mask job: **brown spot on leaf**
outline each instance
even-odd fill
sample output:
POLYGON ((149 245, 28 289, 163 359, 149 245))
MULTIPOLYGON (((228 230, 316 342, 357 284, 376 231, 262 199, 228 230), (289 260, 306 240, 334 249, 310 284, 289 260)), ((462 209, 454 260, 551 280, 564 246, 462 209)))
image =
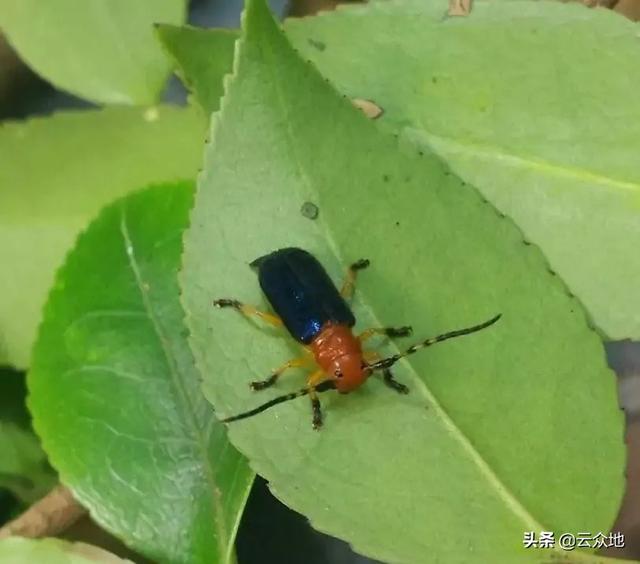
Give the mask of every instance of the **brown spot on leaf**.
POLYGON ((449 0, 449 5, 448 16, 467 16, 471 12, 472 6, 472 0, 449 0))
POLYGON ((372 119, 376 119, 381 116, 384 112, 384 110, 374 102, 370 100, 366 99, 356 98, 351 99, 353 105, 361 110, 368 118, 372 119))

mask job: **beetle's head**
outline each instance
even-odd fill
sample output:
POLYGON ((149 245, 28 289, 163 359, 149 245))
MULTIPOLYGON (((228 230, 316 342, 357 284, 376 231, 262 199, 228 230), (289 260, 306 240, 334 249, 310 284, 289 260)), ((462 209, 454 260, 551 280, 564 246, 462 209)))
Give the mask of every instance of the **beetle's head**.
POLYGON ((343 355, 335 359, 334 364, 335 385, 337 390, 341 393, 347 393, 353 391, 365 382, 370 373, 360 354, 352 354, 343 355))

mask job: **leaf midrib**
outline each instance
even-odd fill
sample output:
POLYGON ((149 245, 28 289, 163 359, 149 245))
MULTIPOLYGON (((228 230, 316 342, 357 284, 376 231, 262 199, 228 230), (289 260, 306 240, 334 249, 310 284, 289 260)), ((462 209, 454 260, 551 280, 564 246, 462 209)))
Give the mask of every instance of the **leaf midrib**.
POLYGON ((578 167, 573 167, 557 163, 532 156, 523 156, 504 151, 501 147, 489 144, 466 142, 454 137, 448 137, 429 132, 426 128, 407 127, 407 131, 414 132, 425 137, 428 145, 435 151, 440 153, 439 149, 433 148, 433 143, 449 146, 465 154, 482 159, 494 161, 504 161, 522 168, 528 168, 538 172, 552 176, 575 179, 589 183, 599 184, 622 191, 633 191, 640 195, 640 183, 624 180, 620 180, 578 167))
POLYGON ((144 306, 162 349, 165 362, 177 397, 187 415, 186 419, 196 443, 202 460, 208 485, 208 490, 218 537, 217 545, 221 561, 229 561, 225 556, 229 554, 223 508, 219 496, 213 468, 209 457, 205 435, 195 419, 195 408, 184 388, 184 383, 167 345, 167 340, 164 335, 144 285, 138 263, 135 254, 134 246, 128 230, 126 218, 126 210, 124 205, 121 209, 120 231, 123 238, 125 252, 144 306))

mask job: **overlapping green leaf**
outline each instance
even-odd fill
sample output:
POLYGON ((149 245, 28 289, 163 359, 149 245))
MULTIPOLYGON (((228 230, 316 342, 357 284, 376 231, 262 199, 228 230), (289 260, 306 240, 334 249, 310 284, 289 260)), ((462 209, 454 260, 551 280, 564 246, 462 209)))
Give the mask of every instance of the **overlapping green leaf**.
POLYGON ((207 115, 218 110, 220 99, 223 93, 222 79, 225 74, 231 71, 235 42, 238 36, 237 31, 224 29, 208 30, 197 28, 162 25, 157 28, 158 37, 175 62, 178 68, 178 73, 194 94, 198 103, 207 115))
POLYGON ((152 25, 158 22, 181 23, 185 16, 185 0, 111 0, 107 2, 100 0, 50 0, 43 2, 36 0, 0 0, 0 27, 21 56, 35 71, 58 87, 77 95, 99 103, 124 104, 150 104, 156 102, 169 72, 169 63, 154 39, 152 25))
POLYGON ((49 564, 132 564, 130 560, 122 559, 108 552, 101 548, 83 543, 72 543, 53 538, 41 539, 30 539, 14 537, 0 540, 0 560, 5 564, 27 564, 45 562, 49 564))
POLYGON ((225 563, 232 561, 234 536, 252 477, 244 460, 227 442, 225 428, 215 420, 211 407, 204 399, 186 339, 176 277, 181 251, 181 237, 192 201, 191 183, 156 187, 130 196, 106 208, 80 238, 57 277, 45 311, 29 375, 30 407, 38 434, 62 480, 99 523, 134 548, 158 562, 225 563))
POLYGON ((195 176, 200 163, 204 124, 196 111, 164 106, 156 108, 114 108, 104 110, 60 113, 48 118, 0 125, 0 260, 4 273, 0 280, 0 364, 28 367, 30 353, 46 294, 53 280, 53 273, 72 244, 78 232, 102 206, 117 197, 146 184, 195 176))
MULTIPOLYGON (((499 209, 511 216, 530 239, 541 247, 553 267, 585 305, 591 317, 603 334, 612 339, 640 338, 640 297, 634 281, 640 276, 640 261, 635 250, 640 243, 640 168, 636 157, 640 152, 640 109, 631 93, 639 90, 637 25, 605 10, 587 10, 578 4, 565 5, 547 2, 476 2, 470 17, 446 19, 441 2, 398 0, 340 9, 317 17, 287 20, 286 34, 303 57, 309 58, 341 91, 351 97, 375 100, 385 111, 379 123, 408 134, 412 140, 436 150, 458 174, 478 187, 499 209)), ((197 41, 198 48, 190 48, 188 57, 180 57, 180 43, 170 44, 188 82, 193 83, 212 50, 223 38, 219 30, 184 31, 178 38, 186 46, 197 41)))
POLYGON ((635 281, 640 277, 640 160, 640 107, 631 92, 640 91, 638 25, 608 10, 588 10, 579 3, 537 2, 475 2, 469 18, 446 18, 441 3, 403 0, 341 10, 315 18, 288 21, 287 32, 296 47, 347 95, 373 99, 385 109, 383 121, 410 134, 413 139, 436 150, 460 176, 477 186, 499 209, 513 218, 531 241, 539 245, 557 272, 585 305, 597 327, 610 339, 640 338, 640 294, 635 281))
MULTIPOLYGON (((284 377, 276 390, 254 395, 246 382, 263 377, 297 350, 290 339, 227 311, 211 310, 212 297, 231 297, 266 307, 248 263, 261 254, 290 245, 312 250, 337 280, 348 262, 366 256, 373 266, 361 276, 355 308, 361 327, 412 323, 416 335, 425 336, 482 321, 501 311, 503 319, 488 331, 425 351, 397 367, 397 377, 412 387, 410 397, 396 396, 375 379, 351 396, 323 395, 327 426, 320 432, 311 431, 309 402, 300 399, 230 426, 230 437, 283 501, 308 516, 316 527, 352 542, 357 550, 393 562, 500 562, 539 561, 550 555, 522 549, 523 530, 608 530, 617 512, 623 487, 622 417, 617 405, 615 379, 606 366, 601 343, 587 325, 582 308, 548 270, 537 248, 525 245, 519 231, 430 154, 418 155, 413 146, 382 133, 331 89, 311 66, 299 59, 274 24, 261 0, 250 2, 235 70, 214 125, 187 237, 181 282, 195 359, 205 379, 205 392, 223 416, 242 411, 301 384, 294 376, 284 377), (320 213, 314 222, 299 212, 303 203, 314 202, 320 213)), ((566 555, 567 560, 590 559, 585 553, 566 555)))

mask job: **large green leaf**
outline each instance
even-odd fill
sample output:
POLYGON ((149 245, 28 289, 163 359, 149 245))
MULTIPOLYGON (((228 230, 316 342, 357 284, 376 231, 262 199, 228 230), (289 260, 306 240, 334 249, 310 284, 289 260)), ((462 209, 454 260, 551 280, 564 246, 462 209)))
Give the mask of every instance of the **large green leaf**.
POLYGON ((0 26, 22 58, 38 73, 58 87, 77 95, 99 103, 124 104, 149 104, 156 101, 165 83, 169 70, 169 64, 154 38, 152 26, 155 22, 180 23, 185 19, 185 0, 108 0, 84 0, 80 3, 76 0, 0 0, 0 26))
POLYGON ((181 237, 192 201, 192 185, 186 184, 160 186, 132 195, 106 208, 81 237, 57 277, 34 350, 33 365, 29 375, 30 404, 37 433, 63 481, 100 524, 140 552, 162 562, 226 563, 232 560, 234 536, 252 477, 244 459, 228 444, 224 427, 215 420, 210 406, 204 399, 186 340, 176 278, 181 252, 181 237))
POLYGON ((204 125, 197 111, 162 106, 158 108, 116 108, 103 110, 61 113, 45 119, 40 118, 26 122, 6 123, 0 127, 0 261, 5 275, 0 277, 0 364, 28 367, 30 353, 46 294, 53 280, 53 274, 79 231, 102 206, 113 199, 145 184, 194 176, 200 164, 204 125))
POLYGON ((499 209, 513 218, 531 241, 537 243, 573 293, 581 299, 599 330, 610 339, 640 338, 640 293, 635 282, 640 276, 640 160, 640 106, 630 92, 640 92, 638 25, 608 10, 588 10, 579 3, 535 2, 475 2, 470 17, 446 19, 441 2, 404 0, 336 11, 319 17, 288 21, 287 33, 303 56, 311 58, 328 78, 346 95, 373 99, 386 110, 382 121, 408 132, 414 139, 435 149, 461 177, 477 186, 499 209))
POLYGON ((132 564, 130 560, 122 559, 101 548, 83 543, 72 543, 53 538, 39 539, 30 539, 14 537, 0 540, 0 560, 5 564, 29 564, 33 563, 62 564, 132 564))
MULTIPOLYGON (((352 542, 359 551, 393 562, 500 562, 539 561, 551 554, 522 549, 523 530, 564 531, 607 530, 615 517, 622 494, 624 449, 614 375, 607 369, 600 339, 587 325, 582 308, 550 272, 536 247, 525 245, 518 230, 432 156, 382 132, 330 88, 314 68, 300 59, 277 29, 262 0, 250 0, 234 71, 214 123, 185 244, 181 283, 196 363, 203 375, 205 393, 224 417, 245 410, 287 390, 299 388, 301 380, 289 375, 273 390, 254 395, 247 385, 296 353, 293 340, 243 319, 240 315, 210 307, 213 297, 230 297, 265 305, 248 261, 274 249, 295 245, 314 252, 337 280, 347 263, 363 256, 372 260, 371 270, 361 274, 355 311, 362 327, 411 323, 417 336, 426 336, 482 321, 501 311, 503 319, 485 332, 437 346, 398 365, 397 376, 413 390, 409 397, 395 395, 374 378, 352 396, 323 395, 327 423, 321 433, 311 430, 309 401, 299 399, 230 426, 230 438, 283 501, 310 518, 315 527, 352 542), (303 202, 313 202, 320 210, 315 222, 301 213, 303 202)), ((591 559, 580 552, 566 559, 591 559)))
POLYGON ((44 495, 56 482, 55 474, 47 463, 47 458, 30 426, 30 418, 25 404, 26 390, 23 374, 0 368, 0 487, 8 490, 23 504, 30 504, 44 495))

